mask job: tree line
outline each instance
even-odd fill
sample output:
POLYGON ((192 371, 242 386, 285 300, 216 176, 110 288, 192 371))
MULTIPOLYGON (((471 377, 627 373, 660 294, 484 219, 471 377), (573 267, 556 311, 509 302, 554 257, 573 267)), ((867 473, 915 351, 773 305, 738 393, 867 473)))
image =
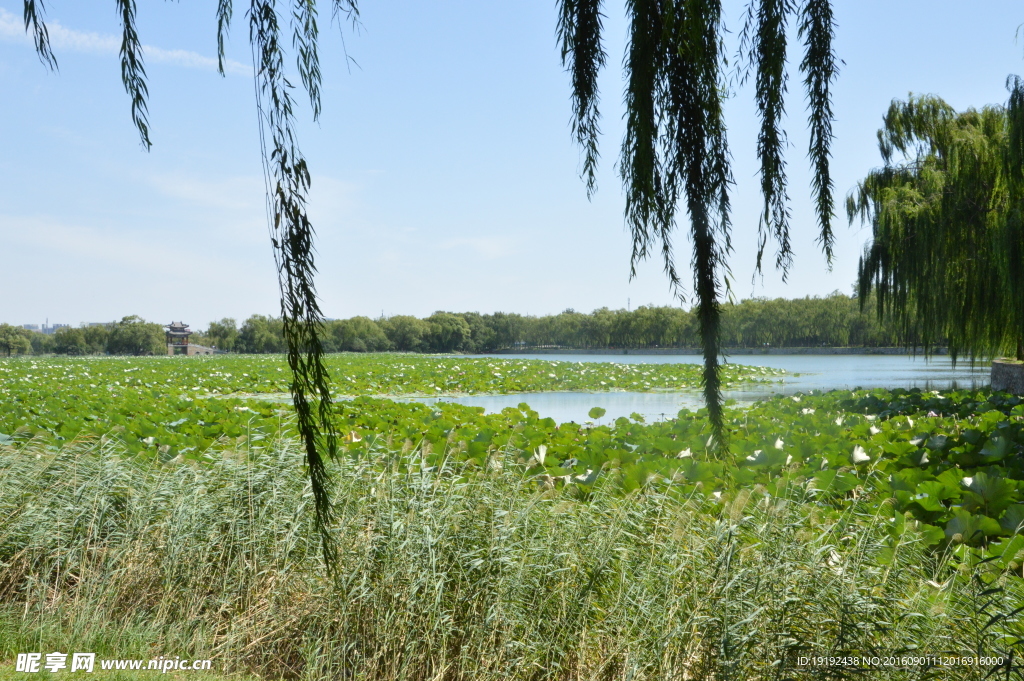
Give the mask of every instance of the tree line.
MULTIPOLYGON (((689 311, 672 307, 643 306, 631 311, 601 308, 586 314, 569 309, 555 315, 533 316, 499 312, 493 314, 437 312, 424 319, 403 315, 374 319, 364 317, 327 321, 324 345, 327 352, 401 351, 422 352, 486 352, 555 346, 568 349, 679 348, 700 348, 696 315, 689 311)), ((725 347, 889 347, 913 343, 876 318, 873 307, 867 306, 862 311, 857 298, 836 292, 824 298, 780 299, 751 299, 723 305, 723 338, 725 347)), ((256 315, 237 328, 233 319, 212 323, 204 335, 210 345, 238 352, 283 352, 284 348, 280 320, 256 315)))
POLYGON ((51 335, 0 323, 0 355, 38 354, 89 355, 94 354, 137 355, 166 354, 165 334, 161 324, 148 322, 137 316, 132 315, 115 322, 78 327, 62 327, 51 335))
MULTIPOLYGON (((692 312, 672 307, 643 306, 631 311, 602 308, 586 313, 567 310, 555 315, 533 316, 499 312, 494 314, 438 312, 425 318, 402 315, 373 319, 361 316, 325 322, 324 351, 328 352, 406 351, 411 352, 492 352, 501 350, 552 347, 572 349, 677 348, 699 348, 697 321, 692 312)), ((894 325, 879 321, 871 304, 862 310, 856 297, 835 292, 829 296, 794 299, 750 299, 723 305, 723 346, 731 348, 790 347, 889 347, 915 343, 897 332, 894 325)), ((133 316, 108 325, 60 329, 51 336, 4 325, 0 327, 0 354, 165 354, 164 327, 133 316), (20 339, 6 343, 8 336, 20 339)), ((278 353, 286 351, 282 319, 263 315, 253 315, 240 324, 227 317, 193 334, 191 342, 237 353, 278 353)))

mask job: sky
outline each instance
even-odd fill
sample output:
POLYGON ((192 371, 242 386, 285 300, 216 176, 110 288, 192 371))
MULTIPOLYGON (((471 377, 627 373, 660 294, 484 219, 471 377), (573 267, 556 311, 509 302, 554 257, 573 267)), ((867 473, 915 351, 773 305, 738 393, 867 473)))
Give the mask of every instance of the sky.
MULTIPOLYGON (((570 128, 569 78, 559 63, 555 0, 508 2, 362 0, 359 26, 321 16, 323 115, 314 123, 305 95, 297 88, 299 141, 313 174, 309 210, 317 235, 318 290, 326 317, 428 315, 437 310, 552 314, 564 310, 690 304, 674 299, 658 260, 643 263, 630 281, 631 240, 623 219, 624 198, 615 167, 623 130, 621 61, 627 33, 623 3, 605 2, 608 66, 601 77, 602 155, 596 195, 588 201, 570 128)), ((120 80, 118 19, 112 1, 51 0, 46 16, 60 70, 51 73, 38 60, 22 26, 20 0, 0 0, 0 264, 0 323, 29 324, 111 321, 132 314, 164 324, 180 319, 199 329, 215 319, 279 313, 277 283, 267 226, 245 2, 236 2, 225 77, 216 73, 216 2, 140 2, 137 14, 150 90, 151 151, 141 147, 120 80)), ((912 93, 936 93, 958 109, 1006 102, 1006 76, 1024 73, 1024 40, 1017 37, 1024 10, 1008 1, 838 0, 836 50, 844 63, 834 87, 835 133, 832 167, 838 208, 859 179, 880 163, 875 135, 890 101, 912 93)), ((794 41, 787 102, 788 162, 795 262, 786 280, 768 264, 760 276, 754 270, 760 197, 755 149, 758 123, 750 85, 733 91, 725 109, 735 172, 731 296, 737 300, 756 296, 789 298, 852 292, 857 263, 871 230, 835 216, 836 254, 830 270, 820 250, 809 185, 805 104, 794 41)), ((677 261, 689 277, 690 247, 683 222, 676 237, 677 261)), ((735 35, 741 27, 745 3, 726 2, 726 24, 735 35)))

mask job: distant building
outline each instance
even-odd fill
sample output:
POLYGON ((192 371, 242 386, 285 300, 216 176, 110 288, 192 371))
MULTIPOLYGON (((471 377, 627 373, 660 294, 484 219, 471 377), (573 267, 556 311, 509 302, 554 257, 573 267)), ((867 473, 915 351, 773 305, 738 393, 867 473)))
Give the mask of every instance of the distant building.
POLYGON ((190 343, 189 339, 192 332, 184 322, 172 322, 166 326, 166 341, 169 356, 180 355, 192 356, 197 355, 211 355, 215 353, 215 349, 190 343))
POLYGON ((29 324, 21 325, 24 329, 49 335, 55 333, 58 329, 67 327, 67 324, 57 324, 49 325, 47 322, 42 325, 34 324, 29 324))

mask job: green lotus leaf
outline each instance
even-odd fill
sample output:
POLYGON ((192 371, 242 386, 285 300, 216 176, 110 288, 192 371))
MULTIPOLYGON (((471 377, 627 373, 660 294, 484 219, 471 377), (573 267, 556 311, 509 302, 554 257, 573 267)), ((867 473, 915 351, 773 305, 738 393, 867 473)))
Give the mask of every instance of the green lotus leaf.
POLYGON ((1002 529, 997 521, 984 515, 972 514, 964 509, 956 509, 952 517, 947 523, 944 530, 946 538, 954 543, 959 543, 976 545, 982 542, 988 537, 1000 534, 1002 529))

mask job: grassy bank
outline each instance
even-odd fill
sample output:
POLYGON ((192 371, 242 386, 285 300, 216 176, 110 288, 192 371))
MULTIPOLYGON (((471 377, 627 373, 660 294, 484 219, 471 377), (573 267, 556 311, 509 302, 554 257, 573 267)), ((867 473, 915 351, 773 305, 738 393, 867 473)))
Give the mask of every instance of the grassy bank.
MULTIPOLYGON (((408 465, 420 452, 392 453, 393 468, 377 465, 384 457, 342 460, 334 472, 340 569, 328 578, 313 537, 300 452, 290 440, 221 455, 209 464, 131 461, 114 443, 83 439, 54 452, 41 444, 0 448, 0 517, 10 518, 0 529, 0 659, 11 660, 16 652, 93 651, 101 657, 210 657, 218 674, 249 672, 266 678, 465 679, 810 679, 860 676, 852 669, 799 665, 802 655, 997 655, 1008 650, 1021 629, 1013 612, 1024 596, 1020 581, 984 564, 931 551, 910 522, 894 528, 889 503, 851 502, 838 514, 808 499, 779 499, 756 487, 740 491, 725 504, 694 494, 688 501, 647 489, 624 495, 597 484, 583 502, 562 489, 546 489, 521 473, 518 452, 503 450, 488 467, 468 475, 454 463, 408 465)), ((882 665, 870 669, 870 679, 981 679, 989 670, 974 666, 900 669, 882 665)))

